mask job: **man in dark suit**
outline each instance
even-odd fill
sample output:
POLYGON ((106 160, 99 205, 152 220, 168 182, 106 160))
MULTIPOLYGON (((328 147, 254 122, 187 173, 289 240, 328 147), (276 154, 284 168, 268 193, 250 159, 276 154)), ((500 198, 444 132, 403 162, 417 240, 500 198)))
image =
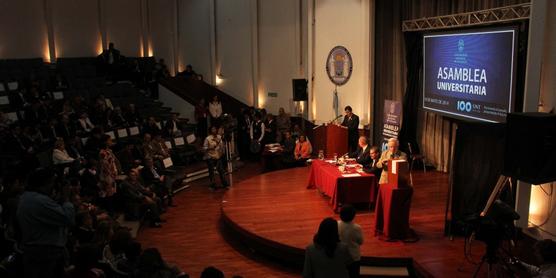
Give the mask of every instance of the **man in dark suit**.
POLYGON ((361 136, 358 140, 358 147, 356 151, 349 154, 350 158, 355 158, 357 163, 361 164, 362 165, 366 165, 370 163, 371 162, 369 148, 370 150, 370 146, 368 144, 368 140, 365 136, 361 136))
POLYGON ((369 153, 370 155, 370 163, 363 166, 363 170, 367 173, 371 173, 375 175, 377 178, 381 176, 382 168, 378 168, 377 165, 378 162, 380 157, 380 152, 378 147, 376 146, 372 146, 369 153))
POLYGON ((358 130, 359 122, 359 118, 357 115, 353 114, 351 106, 346 106, 344 110, 345 112, 345 116, 341 125, 347 127, 348 129, 348 151, 351 152, 355 152, 358 146, 358 139, 359 135, 358 130))
POLYGON ((173 201, 173 194, 171 186, 172 184, 168 178, 158 168, 154 166, 153 159, 149 157, 144 159, 144 168, 141 169, 140 173, 143 180, 146 186, 152 188, 155 193, 162 198, 162 197, 167 196, 168 202, 168 206, 174 206, 173 201))

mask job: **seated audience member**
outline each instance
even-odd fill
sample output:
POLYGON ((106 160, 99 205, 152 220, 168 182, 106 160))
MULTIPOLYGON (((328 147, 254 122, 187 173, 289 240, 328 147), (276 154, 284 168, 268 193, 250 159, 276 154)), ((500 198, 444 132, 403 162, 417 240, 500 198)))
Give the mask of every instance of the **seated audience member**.
POLYGON ((61 138, 65 139, 64 137, 60 136, 58 136, 56 129, 57 124, 57 120, 53 118, 48 121, 48 124, 42 127, 40 132, 41 132, 43 144, 44 143, 50 146, 51 146, 55 143, 58 138, 59 137, 63 137, 61 138))
POLYGON ((190 64, 188 64, 183 72, 181 72, 178 74, 187 78, 191 78, 195 79, 202 80, 202 76, 197 74, 193 69, 192 65, 190 64))
POLYGON ((102 261, 110 266, 114 270, 119 273, 125 273, 120 269, 118 269, 118 264, 124 260, 125 260, 125 251, 130 243, 132 242, 132 236, 130 232, 127 228, 123 227, 117 227, 104 251, 102 261))
POLYGON ((124 127, 128 127, 129 125, 121 110, 120 106, 116 106, 113 111, 111 115, 111 122, 113 127, 123 128, 124 127))
POLYGON ((150 248, 145 250, 139 259, 134 277, 138 278, 142 278, 163 277, 170 278, 187 277, 185 273, 184 273, 176 267, 168 265, 163 259, 158 249, 154 248, 150 248))
POLYGON ((58 138, 55 143, 52 155, 53 164, 57 165, 62 164, 67 164, 72 163, 77 160, 76 159, 70 156, 66 150, 65 148, 65 144, 62 138, 58 138))
POLYGON ((517 260, 517 264, 525 268, 528 273, 533 277, 544 278, 552 277, 556 277, 556 242, 550 239, 546 239, 540 241, 536 243, 534 247, 535 253, 541 261, 542 264, 539 266, 531 265, 517 260))
POLYGON ((104 272, 100 269, 96 267, 100 258, 100 252, 99 247, 95 245, 90 244, 88 245, 80 246, 75 254, 74 261, 74 268, 69 270, 67 276, 61 276, 59 277, 80 278, 101 278, 106 277, 104 272))
POLYGON ((94 159, 89 159, 85 167, 80 173, 81 195, 84 197, 90 197, 93 201, 101 195, 102 185, 99 174, 98 167, 98 161, 94 159))
POLYGON ((292 136, 296 141, 298 140, 300 135, 303 134, 303 131, 299 125, 300 124, 295 124, 292 130, 292 136))
POLYGON ((349 278, 348 266, 352 264, 353 260, 349 252, 348 246, 344 243, 340 241, 338 230, 338 222, 332 218, 325 218, 320 224, 317 234, 313 237, 313 243, 306 247, 303 274, 303 278, 326 278, 330 277, 341 278, 349 278))
POLYGON ((152 192, 141 184, 138 178, 139 175, 136 170, 129 170, 127 179, 121 184, 121 193, 125 202, 126 217, 133 219, 138 219, 142 213, 147 213, 146 217, 152 227, 161 227, 160 210, 158 203, 159 203, 158 197, 152 192))
POLYGON ((93 225, 93 219, 89 211, 81 211, 76 214, 76 226, 73 232, 73 236, 76 240, 76 244, 78 247, 92 243, 95 233, 93 225))
POLYGON ((218 130, 216 126, 212 126, 210 130, 210 134, 206 137, 203 145, 203 149, 205 153, 204 159, 206 160, 209 172, 209 176, 210 182, 209 188, 212 190, 216 189, 216 186, 214 174, 214 167, 218 171, 221 181, 223 188, 227 189, 229 185, 226 179, 224 166, 225 162, 225 158, 223 155, 224 147, 221 135, 218 135, 218 130))
POLYGON ((83 148, 81 139, 78 137, 75 136, 67 138, 66 143, 66 150, 70 156, 75 158, 78 159, 83 159, 85 154, 83 148))
POLYGON ((92 131, 95 126, 91 121, 89 118, 87 113, 86 112, 82 112, 79 116, 79 119, 77 120, 78 126, 78 133, 85 134, 87 134, 92 131))
POLYGON ((75 111, 72 106, 71 102, 68 100, 67 100, 63 103, 62 107, 62 111, 57 114, 61 117, 64 116, 66 116, 72 119, 75 115, 75 111))
POLYGON ((123 150, 117 153, 117 157, 120 162, 122 169, 122 171, 127 172, 132 169, 138 167, 143 159, 140 152, 136 148, 135 144, 129 143, 124 146, 123 150))
POLYGON ((178 137, 182 135, 179 125, 178 113, 172 113, 172 117, 165 124, 164 129, 164 133, 165 137, 169 138, 170 137, 178 137))
POLYGON ((340 241, 346 244, 352 259, 353 259, 353 263, 348 266, 348 269, 350 278, 359 277, 360 275, 360 247, 363 243, 363 233, 361 227, 357 224, 353 222, 356 214, 356 211, 354 207, 350 205, 344 205, 341 210, 340 215, 340 219, 342 219, 338 221, 338 226, 340 241))
POLYGON ((282 143, 283 149, 283 153, 289 156, 293 156, 296 145, 296 142, 292 135, 290 131, 285 131, 283 135, 283 139, 282 143))
POLYGON ((368 164, 364 165, 363 166, 363 170, 367 173, 371 173, 375 175, 375 177, 380 177, 381 175, 382 169, 377 167, 377 164, 379 160, 380 156, 380 152, 378 147, 376 146, 371 146, 369 154, 370 158, 370 162, 368 164))
POLYGON ((161 132, 161 130, 154 117, 149 117, 144 127, 143 128, 143 133, 148 133, 154 136, 154 135, 162 133, 161 132))
POLYGON ((134 240, 132 240, 127 246, 124 252, 125 257, 117 262, 117 269, 129 274, 133 274, 137 266, 138 261, 140 256, 142 252, 142 248, 140 243, 134 240))
POLYGON ((368 139, 364 136, 360 136, 358 142, 358 147, 356 151, 349 154, 350 159, 351 158, 355 158, 357 163, 361 164, 362 165, 366 165, 370 163, 370 147, 368 144, 368 139))
POLYGON ((403 152, 398 150, 399 144, 398 139, 394 138, 390 138, 388 141, 388 147, 387 151, 383 152, 377 164, 377 168, 383 169, 380 177, 379 184, 383 184, 388 183, 388 173, 387 169, 388 165, 388 161, 391 159, 398 159, 407 160, 407 155, 403 152))
POLYGON ((49 196, 52 196, 56 178, 53 171, 46 169, 38 169, 30 175, 25 193, 21 196, 17 212, 17 218, 21 231, 21 245, 23 249, 23 265, 24 277, 64 277, 64 265, 65 247, 67 239, 67 230, 74 225, 75 217, 75 212, 73 204, 69 200, 70 191, 68 186, 64 186, 61 191, 61 195, 59 200, 54 200, 49 196))
POLYGON ((140 115, 137 111, 135 106, 136 105, 132 103, 128 105, 125 113, 124 116, 127 122, 130 126, 137 126, 141 125, 142 121, 142 119, 140 115))
POLYGON ((297 161, 304 161, 310 158, 312 151, 312 147, 309 141, 306 140, 306 136, 302 134, 302 135, 299 136, 299 140, 296 144, 294 152, 294 159, 297 161))
POLYGON ((156 134, 152 140, 151 143, 153 152, 155 157, 159 157, 159 159, 164 159, 170 157, 170 151, 167 146, 166 147, 165 141, 161 134, 156 134))
POLYGON ((140 171, 141 176, 146 186, 152 188, 152 191, 162 198, 166 196, 168 199, 168 206, 173 206, 173 200, 172 183, 170 179, 165 175, 156 167, 154 165, 152 158, 147 157, 144 161, 144 167, 140 171))
POLYGON ((210 267, 206 267, 202 272, 200 276, 200 278, 223 278, 225 277, 223 272, 220 270, 212 266, 208 266, 210 267))
POLYGON ((66 115, 62 115, 60 119, 60 121, 56 126, 56 133, 58 137, 67 138, 74 137, 76 134, 76 129, 74 123, 70 121, 70 116, 66 115))

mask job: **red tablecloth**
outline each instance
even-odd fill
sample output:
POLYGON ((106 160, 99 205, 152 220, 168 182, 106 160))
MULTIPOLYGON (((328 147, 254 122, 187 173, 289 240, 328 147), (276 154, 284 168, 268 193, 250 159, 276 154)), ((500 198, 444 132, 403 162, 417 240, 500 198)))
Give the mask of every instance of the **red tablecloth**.
MULTIPOLYGON (((374 174, 362 173, 356 177, 343 177, 337 166, 320 160, 313 160, 312 162, 310 175, 307 188, 312 189, 316 188, 330 198, 330 202, 335 212, 340 208, 340 204, 367 203, 374 203, 376 194, 376 182, 374 174)), ((348 173, 355 173, 354 169, 348 168, 348 173)))
POLYGON ((375 235, 383 235, 387 240, 404 239, 410 236, 409 217, 410 208, 413 191, 412 187, 402 188, 395 188, 390 184, 381 184, 379 190, 375 210, 375 235))

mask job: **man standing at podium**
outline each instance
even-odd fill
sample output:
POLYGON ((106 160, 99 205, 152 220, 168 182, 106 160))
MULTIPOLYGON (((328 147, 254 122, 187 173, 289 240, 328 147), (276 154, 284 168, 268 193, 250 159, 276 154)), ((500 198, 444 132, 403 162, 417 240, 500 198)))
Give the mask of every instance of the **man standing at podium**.
POLYGON ((346 106, 344 110, 345 112, 345 116, 341 125, 347 127, 348 129, 348 152, 354 152, 357 150, 358 146, 358 142, 359 134, 358 130, 359 122, 359 117, 352 112, 352 107, 350 106, 346 106))
POLYGON ((383 169, 379 182, 379 184, 384 184, 388 183, 388 173, 387 169, 388 165, 388 161, 391 159, 396 159, 407 160, 407 156, 403 151, 398 150, 399 144, 398 139, 394 138, 390 138, 388 141, 388 147, 387 151, 383 152, 376 166, 383 169))

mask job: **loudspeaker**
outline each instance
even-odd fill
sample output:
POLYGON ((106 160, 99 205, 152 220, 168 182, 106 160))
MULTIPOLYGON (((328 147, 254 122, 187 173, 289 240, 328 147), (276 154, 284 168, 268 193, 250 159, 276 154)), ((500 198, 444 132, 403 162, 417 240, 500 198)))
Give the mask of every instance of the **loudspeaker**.
POLYGON ((506 140, 504 166, 504 175, 516 178, 523 181, 533 184, 541 184, 556 181, 556 115, 544 113, 512 113, 507 115, 506 130, 506 140))
POLYGON ((308 101, 307 86, 308 81, 305 79, 292 79, 293 95, 293 100, 296 101, 308 101))

